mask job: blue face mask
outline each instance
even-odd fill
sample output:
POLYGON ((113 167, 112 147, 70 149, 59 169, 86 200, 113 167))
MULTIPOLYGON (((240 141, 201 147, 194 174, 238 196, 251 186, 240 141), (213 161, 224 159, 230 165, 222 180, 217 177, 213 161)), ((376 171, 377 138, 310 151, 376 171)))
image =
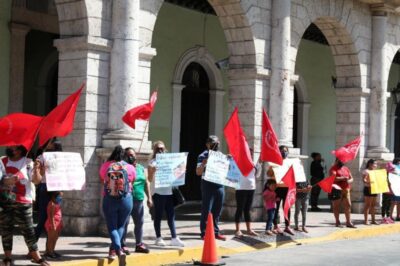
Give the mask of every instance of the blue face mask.
POLYGON ((56 196, 55 200, 56 204, 60 205, 62 202, 62 198, 59 194, 58 196, 56 196))

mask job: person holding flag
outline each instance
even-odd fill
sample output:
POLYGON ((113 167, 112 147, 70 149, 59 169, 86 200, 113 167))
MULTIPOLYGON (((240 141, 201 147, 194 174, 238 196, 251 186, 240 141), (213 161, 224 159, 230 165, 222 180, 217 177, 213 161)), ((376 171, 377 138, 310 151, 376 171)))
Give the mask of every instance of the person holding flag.
MULTIPOLYGON (((284 233, 283 232, 279 227, 278 222, 279 224, 280 219, 279 210, 280 205, 282 204, 282 208, 284 211, 285 207, 286 199, 288 194, 289 188, 287 184, 282 181, 281 182, 277 182, 277 187, 275 191, 276 194, 279 199, 276 204, 276 213, 273 221, 274 227, 274 231, 280 234, 284 233)), ((284 232, 285 232, 291 235, 294 235, 294 233, 290 227, 290 207, 287 211, 287 215, 285 215, 285 227, 284 232)), ((279 147, 282 159, 284 160, 288 158, 289 152, 288 147, 283 145, 279 147)), ((268 170, 267 175, 272 179, 276 180, 274 172, 271 165, 268 170)))
POLYGON ((332 199, 332 204, 336 227, 342 227, 339 218, 339 214, 341 205, 343 205, 345 214, 346 222, 346 226, 349 228, 356 228, 351 221, 350 212, 351 214, 351 200, 350 196, 351 184, 354 180, 348 167, 347 168, 340 159, 336 158, 334 165, 331 168, 329 172, 331 176, 335 176, 334 186, 340 189, 340 197, 332 199))

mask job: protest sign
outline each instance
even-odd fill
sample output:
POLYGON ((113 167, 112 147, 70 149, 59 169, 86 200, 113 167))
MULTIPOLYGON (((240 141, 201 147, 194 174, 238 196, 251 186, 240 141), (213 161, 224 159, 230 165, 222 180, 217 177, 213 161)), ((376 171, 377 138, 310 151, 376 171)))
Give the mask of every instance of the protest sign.
POLYGON ((368 171, 369 176, 370 180, 371 188, 371 194, 376 194, 388 192, 389 190, 387 179, 387 173, 386 169, 379 169, 381 170, 376 170, 368 171))
POLYGON ((206 171, 204 176, 204 180, 215 183, 236 188, 239 185, 238 176, 237 170, 240 174, 240 170, 232 167, 230 162, 234 160, 228 158, 226 155, 220 152, 210 151, 209 154, 206 167, 206 171), (231 167, 230 175, 227 174, 229 173, 231 167))
POLYGON ((181 186, 185 184, 185 179, 187 159, 187 153, 162 153, 156 155, 157 170, 155 176, 155 187, 157 188, 177 186, 181 186))
POLYGON ((239 188, 240 182, 240 180, 243 176, 239 168, 234 160, 233 158, 229 159, 229 168, 225 182, 225 184, 223 185, 235 188, 239 188))
POLYGON ((47 188, 48 191, 59 191, 82 190, 85 188, 85 171, 80 153, 66 152, 44 152, 43 155, 47 188))
POLYGON ((305 182, 306 178, 303 166, 301 163, 300 159, 296 158, 292 158, 294 159, 287 159, 283 160, 283 163, 281 167, 280 165, 270 164, 274 167, 271 168, 273 169, 276 180, 277 183, 281 182, 282 179, 286 174, 291 166, 293 166, 294 173, 296 182, 305 182))
POLYGON ((389 181, 391 189, 394 195, 399 196, 400 196, 400 176, 395 174, 389 173, 389 181))

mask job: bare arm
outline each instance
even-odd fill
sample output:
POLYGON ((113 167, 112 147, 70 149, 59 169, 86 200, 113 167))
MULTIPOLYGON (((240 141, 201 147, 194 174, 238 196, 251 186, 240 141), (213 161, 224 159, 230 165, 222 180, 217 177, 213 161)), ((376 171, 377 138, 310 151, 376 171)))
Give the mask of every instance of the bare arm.
POLYGON ((201 176, 202 176, 203 173, 205 169, 207 163, 207 159, 204 159, 200 165, 198 167, 197 165, 196 171, 196 175, 201 176))
POLYGON ((36 160, 34 163, 34 165, 32 173, 32 183, 36 184, 35 185, 39 184, 42 180, 44 172, 44 168, 39 160, 36 160))
POLYGON ((145 193, 147 197, 147 204, 150 209, 153 205, 151 194, 150 183, 149 178, 147 176, 146 170, 144 174, 145 175, 146 181, 145 189, 145 193))

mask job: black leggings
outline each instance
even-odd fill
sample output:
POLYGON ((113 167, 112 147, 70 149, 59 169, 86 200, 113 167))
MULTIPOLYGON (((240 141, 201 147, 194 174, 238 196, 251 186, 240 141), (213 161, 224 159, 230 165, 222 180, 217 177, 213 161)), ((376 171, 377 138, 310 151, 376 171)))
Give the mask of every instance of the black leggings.
MULTIPOLYGON (((276 195, 279 199, 276 204, 276 211, 273 223, 275 227, 276 226, 277 226, 280 219, 279 210, 279 208, 282 202, 282 209, 284 209, 285 202, 288 191, 288 188, 286 187, 277 187, 275 191, 276 195)), ((285 226, 288 227, 290 222, 289 223, 290 215, 290 210, 289 208, 288 214, 288 218, 289 219, 285 219, 285 226)))
POLYGON ((251 221, 250 212, 252 205, 254 193, 255 190, 236 190, 236 199, 237 207, 235 217, 235 223, 239 223, 243 212, 244 216, 245 222, 249 222, 251 221))

